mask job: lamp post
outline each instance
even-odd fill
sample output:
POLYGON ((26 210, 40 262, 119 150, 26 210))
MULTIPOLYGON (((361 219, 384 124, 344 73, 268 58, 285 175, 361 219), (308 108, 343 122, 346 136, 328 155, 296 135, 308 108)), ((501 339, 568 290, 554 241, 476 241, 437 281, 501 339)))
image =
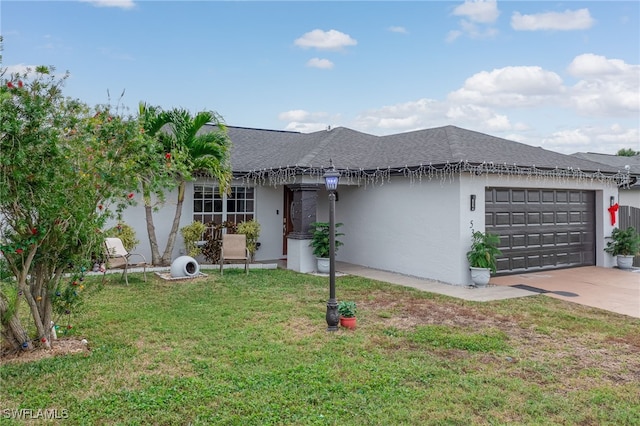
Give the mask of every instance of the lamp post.
POLYGON ((326 189, 329 193, 329 215, 330 261, 330 290, 329 299, 327 303, 326 321, 328 326, 327 331, 337 331, 339 322, 338 305, 335 293, 335 202, 336 198, 335 191, 337 190, 340 174, 330 161, 331 168, 324 173, 323 177, 325 181, 325 185, 326 189))

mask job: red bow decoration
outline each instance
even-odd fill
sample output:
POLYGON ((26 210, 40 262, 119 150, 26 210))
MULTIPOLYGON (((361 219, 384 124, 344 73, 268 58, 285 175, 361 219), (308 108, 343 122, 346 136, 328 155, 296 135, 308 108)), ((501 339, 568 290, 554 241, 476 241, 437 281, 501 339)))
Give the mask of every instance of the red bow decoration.
POLYGON ((608 208, 608 210, 610 214, 611 220, 611 224, 612 226, 615 225, 616 221, 616 212, 618 211, 619 205, 617 202, 616 204, 615 204, 608 208))

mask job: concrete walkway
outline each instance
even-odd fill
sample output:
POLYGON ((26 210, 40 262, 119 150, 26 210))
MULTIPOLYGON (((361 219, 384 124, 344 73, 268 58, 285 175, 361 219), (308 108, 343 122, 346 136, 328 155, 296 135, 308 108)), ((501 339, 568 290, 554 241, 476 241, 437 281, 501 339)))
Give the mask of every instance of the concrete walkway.
POLYGON ((337 261, 336 270, 341 273, 359 276, 471 301, 483 302, 543 294, 552 297, 638 318, 640 318, 640 269, 627 271, 614 268, 584 267, 498 277, 492 277, 489 285, 484 288, 475 288, 468 286, 457 286, 365 267, 337 261))
POLYGON ((484 288, 476 288, 469 286, 458 286, 442 283, 437 281, 419 278, 365 267, 342 262, 336 262, 336 271, 346 274, 360 276, 376 280, 414 288, 425 291, 449 296, 471 301, 476 301, 483 302, 536 295, 537 293, 531 291, 505 286, 496 286, 490 285, 484 288))

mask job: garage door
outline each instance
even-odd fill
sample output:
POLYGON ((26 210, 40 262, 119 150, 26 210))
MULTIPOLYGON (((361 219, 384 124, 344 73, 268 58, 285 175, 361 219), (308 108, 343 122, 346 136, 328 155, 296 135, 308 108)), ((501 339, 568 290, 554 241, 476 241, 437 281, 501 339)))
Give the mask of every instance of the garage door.
POLYGON ((486 231, 500 235, 500 249, 503 254, 498 261, 498 274, 505 274, 580 266, 595 265, 595 193, 591 191, 547 189, 487 188, 485 205, 486 231))

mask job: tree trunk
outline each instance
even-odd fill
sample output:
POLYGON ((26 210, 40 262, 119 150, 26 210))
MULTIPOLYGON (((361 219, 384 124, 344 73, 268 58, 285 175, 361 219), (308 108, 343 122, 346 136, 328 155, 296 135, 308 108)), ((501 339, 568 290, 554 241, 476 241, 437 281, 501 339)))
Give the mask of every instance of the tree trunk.
POLYGON ((150 244, 152 258, 150 262, 154 265, 159 265, 161 261, 155 228, 153 220, 153 211, 152 207, 149 202, 145 201, 145 206, 146 226, 150 244))
POLYGON ((169 266, 171 263, 172 254, 175 243, 175 241, 179 228, 180 220, 181 218, 182 208, 184 201, 186 185, 185 181, 180 181, 178 188, 178 198, 176 208, 172 226, 169 234, 167 244, 161 260, 161 266, 169 266))
MULTIPOLYGON (((29 340, 27 332, 22 325, 17 315, 17 308, 7 321, 2 323, 2 338, 10 351, 27 350, 32 350, 33 346, 30 340, 29 340), (26 343, 25 347, 22 346, 26 343)), ((5 298, 0 295, 0 318, 4 318, 10 308, 5 298)))

